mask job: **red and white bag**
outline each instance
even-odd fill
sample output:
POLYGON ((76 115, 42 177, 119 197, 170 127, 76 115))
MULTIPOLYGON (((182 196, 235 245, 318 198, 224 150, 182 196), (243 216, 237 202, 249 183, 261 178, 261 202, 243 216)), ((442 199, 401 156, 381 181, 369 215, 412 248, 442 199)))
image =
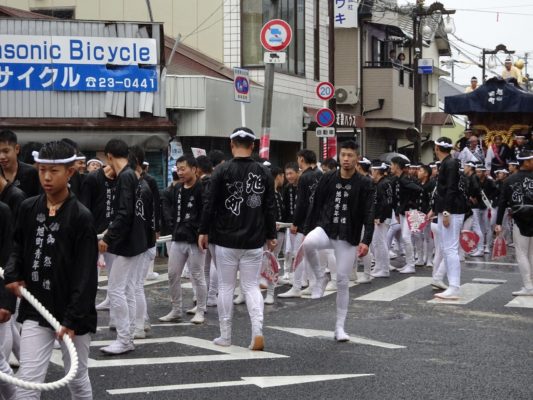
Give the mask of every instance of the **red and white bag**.
POLYGON ((498 235, 495 239, 494 241, 492 253, 492 260, 495 260, 499 258, 503 257, 507 255, 507 247, 506 242, 503 236, 504 235, 498 235))
POLYGON ((268 281, 272 283, 277 283, 279 276, 279 271, 280 269, 278 261, 273 253, 269 251, 264 251, 262 264, 261 275, 263 277, 268 281))
POLYGON ((408 225, 409 230, 413 233, 417 233, 423 231, 429 221, 426 214, 418 210, 410 210, 405 213, 408 225))
POLYGON ((475 232, 467 230, 462 230, 460 236, 460 244, 463 250, 467 253, 469 253, 475 249, 476 249, 480 239, 478 235, 475 232))

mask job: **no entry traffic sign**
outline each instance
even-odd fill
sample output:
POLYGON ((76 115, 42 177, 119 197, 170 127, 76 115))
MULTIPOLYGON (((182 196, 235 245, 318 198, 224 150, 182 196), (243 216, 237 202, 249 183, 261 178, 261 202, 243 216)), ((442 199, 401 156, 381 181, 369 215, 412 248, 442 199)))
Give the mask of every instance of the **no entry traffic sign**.
POLYGON ((327 108, 322 108, 317 112, 316 117, 316 121, 319 126, 324 127, 328 127, 334 124, 335 120, 335 115, 333 111, 331 109, 327 108))
POLYGON ((288 47, 292 39, 292 30, 289 24, 283 20, 279 19, 273 19, 266 23, 261 30, 260 36, 261 44, 267 51, 274 52, 281 51, 288 47))
POLYGON ((329 82, 321 82, 317 85, 316 92, 317 96, 322 100, 327 101, 325 100, 329 100, 334 96, 335 90, 333 85, 329 82))

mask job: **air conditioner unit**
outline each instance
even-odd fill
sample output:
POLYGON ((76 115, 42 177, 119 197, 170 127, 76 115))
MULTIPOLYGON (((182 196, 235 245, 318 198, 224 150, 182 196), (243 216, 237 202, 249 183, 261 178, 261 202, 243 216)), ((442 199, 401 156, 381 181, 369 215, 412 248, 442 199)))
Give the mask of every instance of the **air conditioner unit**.
POLYGON ((428 93, 424 93, 423 98, 423 103, 425 106, 432 107, 436 107, 437 105, 437 96, 435 93, 431 93, 427 92, 428 93))
POLYGON ((348 86, 340 86, 336 87, 335 93, 336 103, 339 104, 354 104, 358 103, 359 99, 356 93, 356 86, 346 85, 348 86))

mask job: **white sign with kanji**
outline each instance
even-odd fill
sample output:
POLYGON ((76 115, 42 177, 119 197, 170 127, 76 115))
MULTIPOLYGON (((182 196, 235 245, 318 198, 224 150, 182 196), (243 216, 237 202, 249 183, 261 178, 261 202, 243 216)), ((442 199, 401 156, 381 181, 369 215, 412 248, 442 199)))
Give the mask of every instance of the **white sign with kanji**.
POLYGON ((334 0, 334 12, 335 28, 358 28, 358 9, 361 2, 360 0, 334 0))

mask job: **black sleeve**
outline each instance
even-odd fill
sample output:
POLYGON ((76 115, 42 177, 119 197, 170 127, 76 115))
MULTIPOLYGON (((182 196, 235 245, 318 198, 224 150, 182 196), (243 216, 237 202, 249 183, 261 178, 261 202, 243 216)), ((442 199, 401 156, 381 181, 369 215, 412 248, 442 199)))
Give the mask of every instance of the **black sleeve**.
POLYGON ((86 211, 81 213, 77 224, 74 253, 77 258, 77 264, 68 268, 69 278, 69 283, 70 301, 66 306, 64 316, 61 324, 70 329, 76 330, 79 322, 88 318, 94 308, 97 288, 97 270, 96 265, 98 257, 97 235, 92 218, 86 211))
POLYGON ((444 202, 445 206, 445 212, 450 210, 446 210, 446 208, 456 203, 456 199, 461 195, 459 192, 459 173, 457 164, 452 160, 450 160, 446 163, 446 167, 442 173, 444 174, 446 183, 444 188, 445 192, 445 198, 444 202))
POLYGON ((94 204, 93 197, 97 191, 97 186, 96 175, 93 173, 89 173, 86 177, 83 182, 81 188, 79 199, 82 204, 92 212, 93 212, 94 208, 94 204))
POLYGON ((209 187, 204 191, 204 207, 201 220, 199 232, 200 235, 209 233, 209 227, 214 218, 217 201, 218 196, 223 193, 223 173, 224 169, 228 163, 225 163, 219 167, 217 167, 211 176, 209 187))
POLYGON ((369 179, 364 179, 362 183, 362 189, 364 189, 360 191, 360 199, 361 209, 365 211, 363 211, 364 220, 363 218, 364 234, 361 243, 365 244, 369 246, 372 240, 374 230, 375 208, 375 198, 376 194, 375 190, 374 185, 372 185, 369 179))
MULTIPOLYGON (((12 229, 13 224, 9 207, 0 203, 0 267, 4 267, 10 254, 12 246, 12 238, 13 234, 12 229)), ((16 302, 16 297, 6 290, 4 286, 4 280, 0 278, 0 309, 10 310, 11 314, 15 312, 16 302)))
POLYGON ((272 176, 270 172, 264 167, 264 173, 266 176, 266 184, 264 197, 265 203, 264 211, 265 225, 266 238, 271 240, 277 238, 276 226, 276 212, 275 197, 274 181, 272 176))
POLYGON ((21 205, 15 225, 15 229, 13 234, 12 247, 8 260, 5 267, 4 278, 6 284, 24 280, 23 267, 24 245, 24 236, 25 218, 28 214, 27 206, 29 199, 21 205))
POLYGON ((107 232, 103 238, 104 242, 109 245, 118 240, 125 232, 129 232, 133 224, 134 214, 135 195, 137 182, 136 182, 133 174, 126 174, 118 177, 118 179, 121 179, 120 186, 117 186, 117 196, 119 196, 119 203, 113 220, 109 226, 107 232))
POLYGON ((174 217, 175 210, 174 205, 174 196, 175 186, 171 186, 163 190, 161 194, 161 216, 163 224, 170 233, 174 232, 173 231, 175 218, 174 217))
POLYGON ((303 174, 298 182, 297 191, 297 199, 294 212, 294 219, 293 224, 298 227, 303 227, 307 214, 309 207, 309 196, 308 189, 309 187, 308 176, 303 174))
POLYGON ((510 186, 507 181, 504 183, 500 193, 499 200, 497 216, 496 221, 496 225, 502 225, 504 216, 507 208, 509 207, 508 198, 510 190, 510 186))
POLYGON ((157 188, 157 183, 154 178, 150 176, 150 179, 147 180, 151 190, 153 198, 154 215, 155 221, 155 232, 160 232, 161 228, 161 201, 158 186, 157 188))

